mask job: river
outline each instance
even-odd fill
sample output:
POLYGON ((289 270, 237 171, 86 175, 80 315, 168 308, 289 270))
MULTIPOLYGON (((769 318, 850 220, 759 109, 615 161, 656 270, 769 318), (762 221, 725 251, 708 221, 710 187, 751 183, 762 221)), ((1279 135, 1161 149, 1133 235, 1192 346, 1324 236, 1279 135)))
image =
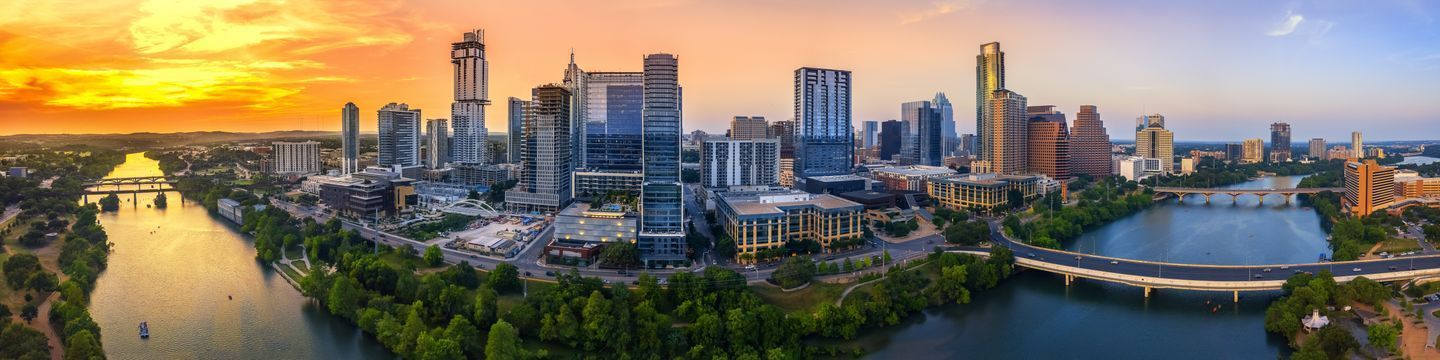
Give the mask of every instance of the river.
MULTIPOLYGON (((110 359, 285 359, 306 358, 329 359, 382 359, 394 357, 376 341, 342 319, 332 316, 297 292, 276 271, 257 262, 251 240, 222 218, 210 215, 199 203, 186 201, 182 204, 177 193, 168 193, 168 209, 147 208, 155 194, 139 194, 137 206, 129 201, 130 195, 122 195, 121 210, 101 214, 99 218, 114 246, 107 269, 99 276, 91 300, 91 313, 104 332, 103 346, 110 359), (141 340, 136 333, 139 322, 148 321, 151 338, 141 340)), ((162 175, 157 163, 139 153, 127 154, 126 162, 112 171, 106 178, 162 175)))
MULTIPOLYGON (((1067 288, 1059 275, 1025 270, 993 289, 972 295, 972 303, 928 310, 896 327, 875 330, 858 338, 855 343, 869 349, 872 358, 1079 358, 1236 358, 1257 359, 1274 358, 1288 349, 1283 338, 1267 334, 1263 329, 1264 309, 1279 292, 1244 293, 1238 306, 1230 301, 1230 293, 1158 290, 1147 300, 1139 288, 1084 279, 1067 288), (1215 301, 1224 306, 1213 313, 1206 301, 1215 301)), ((1091 230, 1066 246, 1071 250, 1125 258, 1211 264, 1246 264, 1311 262, 1329 253, 1317 214, 1272 194, 1261 206, 1254 195, 1243 195, 1233 205, 1227 195, 1216 195, 1208 206, 1201 195, 1188 197, 1182 205, 1173 199, 1131 216, 1091 230)), ((1292 188, 1302 176, 1263 178, 1227 187, 1232 188, 1292 188)))

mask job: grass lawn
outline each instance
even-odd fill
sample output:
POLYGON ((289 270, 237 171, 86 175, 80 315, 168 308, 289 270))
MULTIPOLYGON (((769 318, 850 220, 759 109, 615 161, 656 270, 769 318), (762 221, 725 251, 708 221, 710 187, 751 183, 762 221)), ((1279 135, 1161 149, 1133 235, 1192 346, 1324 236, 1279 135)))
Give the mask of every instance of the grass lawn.
POLYGON ((304 258, 302 248, 299 246, 295 246, 284 249, 286 258, 293 260, 300 259, 304 258))
POLYGON ((294 281, 298 282, 302 276, 299 272, 296 271, 292 268, 288 266, 280 265, 277 263, 276 265, 287 275, 294 281))
POLYGON ((821 303, 834 303, 848 285, 831 284, 815 281, 803 289, 786 293, 777 287, 766 285, 756 285, 750 287, 761 299, 788 312, 805 311, 812 311, 821 303))
POLYGON ((292 266, 293 264, 297 269, 303 273, 308 273, 309 271, 309 267, 305 262, 301 261, 295 261, 297 262, 292 262, 292 266))
POLYGON ((1381 242, 1379 252, 1387 252, 1394 254, 1410 251, 1415 251, 1421 249, 1416 240, 1401 238, 1392 238, 1381 242))
POLYGON ((392 251, 386 251, 380 254, 380 259, 389 265, 398 269, 417 269, 425 267, 419 265, 419 258, 397 254, 392 251))

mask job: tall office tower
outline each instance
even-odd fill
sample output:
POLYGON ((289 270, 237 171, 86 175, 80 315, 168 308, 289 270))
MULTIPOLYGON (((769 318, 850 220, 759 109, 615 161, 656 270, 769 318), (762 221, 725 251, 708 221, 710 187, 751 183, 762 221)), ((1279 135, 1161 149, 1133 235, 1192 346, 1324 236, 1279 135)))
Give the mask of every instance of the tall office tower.
POLYGON ((978 144, 976 141, 976 136, 973 134, 961 134, 959 140, 959 151, 958 155, 963 156, 974 156, 977 152, 978 144))
POLYGON ((769 137, 779 139, 781 143, 781 159, 794 159, 795 155, 794 151, 795 147, 794 143, 795 139, 795 121, 790 120, 784 121, 776 121, 772 123, 769 128, 769 137))
POLYGON ((1360 216, 1364 216, 1388 207, 1394 202, 1395 192, 1395 167, 1378 165, 1375 160, 1355 160, 1346 162, 1344 172, 1344 195, 1342 199, 1343 206, 1351 213, 1360 216))
POLYGON ((1112 174, 1111 146, 1110 139, 1095 105, 1081 105, 1070 134, 1070 142, 1071 170, 1072 174, 1086 174, 1096 178, 1112 174))
POLYGON ((572 138, 580 142, 571 146, 580 156, 572 161, 576 167, 593 171, 634 173, 643 170, 643 128, 642 123, 644 75, 640 72, 585 72, 574 65, 572 60, 571 68, 567 72, 568 86, 575 90, 576 107, 572 138))
POLYGON ((984 125, 985 133, 980 138, 982 152, 991 166, 991 172, 999 174, 1022 174, 1029 170, 1027 159, 1029 153, 1027 144, 1028 134, 1027 98, 1012 91, 1001 89, 994 92, 989 98, 989 109, 985 111, 989 117, 984 125))
POLYGON ((702 148, 701 165, 701 184, 708 188, 723 188, 735 186, 779 185, 779 139, 753 139, 751 140, 713 140, 705 141, 702 148))
POLYGON ((954 117, 954 110, 952 105, 943 92, 937 92, 932 102, 933 106, 939 114, 941 122, 940 132, 942 140, 942 147, 941 156, 953 156, 957 150, 958 144, 958 139, 954 117))
POLYGON ((1269 162, 1282 162, 1289 161, 1292 155, 1291 146, 1291 129, 1290 124, 1282 122, 1271 123, 1271 146, 1269 158, 1269 162))
POLYGON ((517 163, 521 157, 521 150, 523 146, 523 142, 525 114, 525 110, 528 106, 528 102, 516 97, 509 97, 508 102, 508 128, 507 141, 508 162, 517 163))
POLYGON ((342 127, 341 131, 342 139, 342 149, 341 174, 349 174, 359 171, 358 167, 359 147, 359 108, 353 103, 347 103, 342 109, 342 127))
POLYGON ((803 67, 795 70, 794 105, 796 124, 796 157, 794 173, 797 183, 814 176, 839 175, 851 174, 853 159, 851 107, 851 71, 803 67))
POLYGON ((907 149, 906 158, 916 165, 939 166, 944 155, 942 147, 943 143, 943 117, 939 110, 930 101, 903 102, 901 115, 910 132, 901 148, 907 149))
POLYGON ((1351 132, 1351 157, 1358 159, 1360 158, 1364 158, 1365 156, 1363 145, 1362 133, 1358 131, 1351 132))
POLYGON ((641 193, 641 214, 637 247, 647 265, 680 263, 685 260, 686 250, 683 204, 683 193, 680 175, 680 144, 682 124, 680 87, 678 83, 678 60, 673 54, 647 54, 644 59, 643 116, 644 141, 643 148, 643 181, 641 193))
POLYGON ((525 211, 558 211, 571 203, 572 185, 569 136, 571 111, 571 92, 561 85, 549 84, 532 89, 532 102, 526 110, 522 151, 520 160, 521 170, 517 185, 505 193, 506 206, 512 210, 525 211))
POLYGON ((1244 152, 1244 148, 1242 144, 1231 143, 1227 143, 1225 149, 1225 159, 1232 162, 1239 161, 1243 158, 1244 152))
MULTIPOLYGON (((977 159, 990 161, 994 161, 989 152, 993 149, 985 145, 993 142, 988 138, 994 135, 993 130, 989 128, 993 117, 988 113, 993 109, 991 99, 997 90, 1005 89, 1004 74, 1004 54, 1001 50, 998 41, 980 45, 980 53, 977 57, 976 76, 976 142, 982 145, 977 148, 977 159)), ((1024 104, 1020 106, 1022 112, 1024 104)))
POLYGON ((426 122, 426 167, 432 169, 438 169, 444 167, 450 160, 450 154, 449 137, 447 133, 448 120, 444 119, 428 119, 426 122))
POLYGON ((421 109, 410 109, 407 104, 390 103, 378 110, 378 165, 388 167, 395 165, 406 166, 420 165, 419 150, 421 140, 420 133, 421 109))
POLYGON ((879 158, 882 160, 894 160, 895 155, 899 154, 904 143, 904 139, 909 136, 908 123, 897 120, 890 120, 884 122, 881 127, 879 146, 879 158))
POLYGON ((1027 114, 1030 118, 1027 126, 1029 151, 1028 156, 1029 172, 1044 174, 1056 180, 1068 180, 1071 175, 1071 152, 1070 136, 1064 114, 1051 105, 1027 107, 1027 114))
POLYGON ((1148 127, 1154 126, 1161 128, 1165 128, 1165 119, 1163 115, 1156 113, 1158 114, 1144 115, 1136 118, 1136 131, 1138 132, 1148 127))
POLYGON ((309 174, 321 173, 322 168, 320 162, 319 142, 313 141, 305 141, 301 142, 276 142, 272 143, 273 160, 272 165, 272 172, 282 174, 288 173, 309 174))
POLYGON ((1160 160, 1162 174, 1170 174, 1174 172, 1174 149, 1174 136, 1172 132, 1164 128, 1164 117, 1159 114, 1155 114, 1142 117, 1146 120, 1146 127, 1137 131, 1136 136, 1136 156, 1160 160))
POLYGON ((763 139, 768 138, 769 126, 767 122, 763 116, 735 116, 730 124, 729 137, 733 140, 742 140, 763 139))
POLYGON ((488 96, 488 62, 485 57, 484 30, 474 30, 463 35, 463 41, 452 44, 452 51, 451 55, 454 75, 454 99, 451 112, 454 139, 453 157, 455 162, 469 164, 483 164, 488 161, 487 146, 488 133, 485 124, 485 109, 490 103, 488 96))
POLYGON ((1322 138, 1313 138, 1309 140, 1308 153, 1310 158, 1318 160, 1329 160, 1326 149, 1326 141, 1322 138))
POLYGON ((880 125, 879 121, 875 121, 864 121, 862 124, 861 139, 862 139, 861 143, 864 148, 869 149, 877 147, 879 139, 880 125))
POLYGON ((1259 163, 1264 161, 1264 148, 1263 139, 1256 138, 1252 139, 1247 139, 1243 141, 1243 145, 1242 154, 1240 158, 1240 163, 1250 164, 1259 163))

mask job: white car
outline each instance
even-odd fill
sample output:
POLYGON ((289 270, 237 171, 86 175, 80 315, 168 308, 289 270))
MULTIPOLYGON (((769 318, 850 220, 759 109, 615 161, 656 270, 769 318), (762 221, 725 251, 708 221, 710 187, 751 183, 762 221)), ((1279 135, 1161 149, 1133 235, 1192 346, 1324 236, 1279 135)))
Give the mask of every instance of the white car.
POLYGON ((1358 268, 1353 268, 1352 271, 1355 272, 1361 272, 1362 270, 1363 269, 1356 267, 1358 268))

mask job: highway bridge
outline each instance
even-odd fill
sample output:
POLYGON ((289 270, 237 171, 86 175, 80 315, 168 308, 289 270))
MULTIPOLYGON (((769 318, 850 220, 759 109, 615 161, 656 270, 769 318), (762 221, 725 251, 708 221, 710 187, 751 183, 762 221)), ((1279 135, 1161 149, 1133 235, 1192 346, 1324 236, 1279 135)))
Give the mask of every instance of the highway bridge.
POLYGON ((1185 195, 1195 194, 1204 195, 1207 204, 1210 203, 1211 196, 1218 194, 1225 194, 1230 196, 1233 201, 1237 200, 1240 195, 1255 195, 1259 197, 1261 205, 1267 195, 1278 194, 1282 195, 1287 203, 1292 195, 1299 194, 1313 194, 1327 191, 1334 192, 1343 192, 1344 188, 1297 188, 1275 189, 1234 189, 1212 188, 1166 187, 1153 187, 1152 189, 1155 193, 1162 194, 1173 194, 1183 202, 1185 195))
POLYGON ((1331 272, 1337 282, 1347 282, 1361 276, 1380 282, 1405 281, 1420 278, 1440 275, 1440 255, 1405 256, 1387 259, 1293 264, 1246 265, 1212 265, 1171 263, 1108 257, 1031 246, 1008 238, 1000 229, 999 223, 991 221, 992 240, 1013 250, 1017 266, 1064 275, 1066 285, 1080 278, 1091 279, 1142 287, 1147 298, 1153 289, 1173 289, 1232 292, 1236 302, 1240 291, 1269 291, 1281 289, 1287 278, 1300 272, 1317 273, 1326 270, 1331 272))

